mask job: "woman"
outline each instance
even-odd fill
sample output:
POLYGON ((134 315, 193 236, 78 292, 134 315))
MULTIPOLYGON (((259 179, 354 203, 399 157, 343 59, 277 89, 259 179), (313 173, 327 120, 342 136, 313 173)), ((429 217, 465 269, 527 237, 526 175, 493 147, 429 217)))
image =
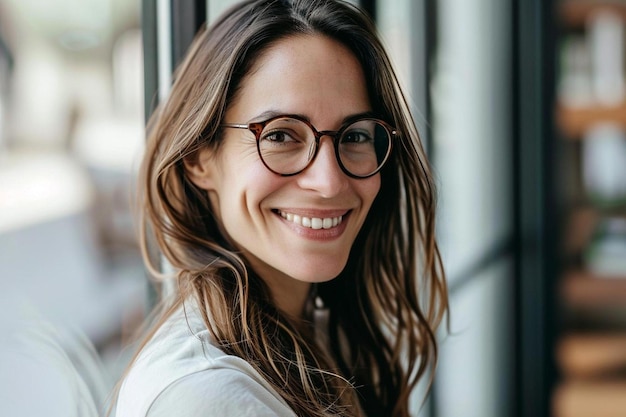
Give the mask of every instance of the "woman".
MULTIPOLYGON (((169 98, 158 109, 150 122, 147 149, 142 170, 142 199, 146 220, 164 256, 176 271, 177 291, 144 343, 124 379, 118 399, 117 416, 238 416, 242 415, 321 416, 408 416, 409 394, 436 359, 435 331, 447 308, 446 286, 434 234, 434 186, 411 116, 387 57, 367 16, 349 4, 330 0, 253 0, 234 7, 209 28, 200 32, 176 74, 169 98)), ((158 268, 146 258, 156 276, 158 268)))

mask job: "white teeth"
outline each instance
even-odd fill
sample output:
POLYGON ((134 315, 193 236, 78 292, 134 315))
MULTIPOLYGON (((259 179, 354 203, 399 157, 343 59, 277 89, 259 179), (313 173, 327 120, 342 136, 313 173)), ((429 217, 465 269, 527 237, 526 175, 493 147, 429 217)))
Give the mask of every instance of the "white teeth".
POLYGON ((280 211, 280 215, 286 220, 297 224, 304 227, 311 228, 315 230, 324 229, 329 229, 338 226, 343 221, 343 216, 328 218, 319 218, 302 216, 290 213, 287 213, 280 211))

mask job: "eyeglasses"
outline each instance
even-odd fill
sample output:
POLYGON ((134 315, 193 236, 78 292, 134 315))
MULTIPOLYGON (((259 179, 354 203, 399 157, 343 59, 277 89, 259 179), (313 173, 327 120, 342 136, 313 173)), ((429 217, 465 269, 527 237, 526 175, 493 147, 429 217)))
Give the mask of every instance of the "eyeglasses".
POLYGON ((256 137, 258 153, 263 163, 270 171, 283 176, 294 176, 306 169, 316 157, 322 136, 329 136, 333 138, 335 153, 338 163, 343 172, 352 178, 366 178, 378 173, 387 160, 391 152, 393 138, 397 135, 396 131, 384 121, 375 118, 359 117, 348 121, 337 131, 319 131, 307 120, 297 115, 280 115, 264 121, 245 124, 224 123, 222 127, 250 130, 256 137))

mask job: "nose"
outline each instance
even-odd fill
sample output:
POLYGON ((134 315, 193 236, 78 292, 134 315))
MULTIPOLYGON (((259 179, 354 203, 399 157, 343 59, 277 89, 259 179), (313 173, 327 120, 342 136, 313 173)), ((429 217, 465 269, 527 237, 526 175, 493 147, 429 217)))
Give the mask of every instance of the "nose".
POLYGON ((333 139, 331 136, 322 136, 320 140, 319 147, 316 157, 306 169, 297 176, 300 187, 318 192, 322 197, 329 198, 337 195, 345 191, 348 186, 349 177, 341 170, 335 154, 333 139))

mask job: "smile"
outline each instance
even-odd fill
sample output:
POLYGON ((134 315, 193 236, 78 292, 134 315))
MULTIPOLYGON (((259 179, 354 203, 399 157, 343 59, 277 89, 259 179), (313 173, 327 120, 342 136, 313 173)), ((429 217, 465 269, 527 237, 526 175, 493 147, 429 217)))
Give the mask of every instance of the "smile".
POLYGON ((341 224, 343 220, 343 216, 323 218, 312 217, 308 217, 281 211, 277 211, 284 219, 288 221, 296 224, 303 227, 310 228, 315 230, 324 229, 330 229, 336 227, 341 224))

